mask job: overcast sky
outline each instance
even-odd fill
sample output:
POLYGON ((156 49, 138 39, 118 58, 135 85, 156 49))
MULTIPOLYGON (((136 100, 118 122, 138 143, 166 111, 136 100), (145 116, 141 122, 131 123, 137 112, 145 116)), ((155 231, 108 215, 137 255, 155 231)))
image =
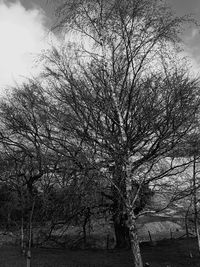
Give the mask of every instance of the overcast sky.
MULTIPOLYGON (((40 53, 43 49, 47 49, 49 44, 55 41, 55 37, 51 34, 49 38, 49 29, 52 24, 54 19, 53 4, 57 0, 23 0, 19 1, 9 0, 0 1, 0 40, 1 38, 0 47, 0 91, 7 85, 13 84, 14 80, 18 82, 31 75, 35 75, 39 70, 36 66, 39 65, 35 62, 36 54, 40 53)), ((194 28, 186 31, 184 38, 186 45, 186 54, 191 57, 196 70, 200 69, 200 38, 199 31, 194 28)), ((196 13, 196 19, 200 21, 200 0, 168 0, 169 3, 177 13, 181 15, 188 13, 196 13)))

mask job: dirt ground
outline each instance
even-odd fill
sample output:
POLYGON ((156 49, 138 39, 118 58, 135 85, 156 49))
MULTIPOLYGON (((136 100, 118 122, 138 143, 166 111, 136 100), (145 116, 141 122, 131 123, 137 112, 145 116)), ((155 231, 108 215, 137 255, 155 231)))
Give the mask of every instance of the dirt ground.
MULTIPOLYGON (((131 252, 126 250, 111 250, 107 251, 97 250, 73 250, 49 249, 35 248, 32 252, 32 263, 31 267, 133 267, 131 252)), ((191 239, 171 240, 161 241, 156 244, 151 244, 143 243, 141 247, 144 261, 149 263, 151 267, 200 267, 200 256, 197 249, 197 243, 195 239, 189 238, 191 239), (192 254, 192 257, 189 255, 192 254)), ((26 262, 24 256, 21 256, 19 249, 13 246, 11 247, 4 247, 0 248, 0 267, 26 267, 26 262)))

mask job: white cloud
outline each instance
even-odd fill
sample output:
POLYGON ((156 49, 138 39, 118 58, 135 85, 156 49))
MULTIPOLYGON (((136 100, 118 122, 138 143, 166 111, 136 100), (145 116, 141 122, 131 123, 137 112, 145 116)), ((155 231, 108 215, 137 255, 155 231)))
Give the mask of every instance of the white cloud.
POLYGON ((37 73, 38 69, 34 63, 36 58, 36 54, 40 53, 43 49, 47 48, 48 32, 44 25, 45 23, 45 15, 41 10, 37 9, 28 10, 23 7, 20 2, 13 3, 8 5, 4 1, 0 1, 0 90, 2 91, 6 86, 13 85, 14 82, 21 82, 24 78, 37 73))

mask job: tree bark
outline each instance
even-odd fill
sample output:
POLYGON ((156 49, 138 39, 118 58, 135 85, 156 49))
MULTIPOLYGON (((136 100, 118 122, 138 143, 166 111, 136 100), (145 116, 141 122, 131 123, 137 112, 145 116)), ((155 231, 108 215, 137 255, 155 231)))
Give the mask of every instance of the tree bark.
POLYGON ((114 227, 116 242, 115 248, 130 248, 129 230, 126 223, 127 219, 126 209, 124 201, 126 197, 125 175, 125 174, 122 169, 122 163, 120 162, 116 162, 116 164, 114 168, 113 176, 113 180, 114 184, 112 187, 112 216, 114 227))
POLYGON ((119 214, 118 213, 118 218, 113 218, 114 225, 114 229, 115 233, 116 243, 115 247, 118 248, 130 248, 130 244, 129 231, 128 227, 125 224, 125 219, 119 214))
POLYGON ((195 230, 197 238, 198 244, 198 249, 200 253, 200 237, 199 228, 198 217, 197 200, 196 179, 196 157, 194 154, 193 163, 193 196, 194 212, 194 216, 195 230))
POLYGON ((35 204, 35 198, 34 200, 32 196, 31 195, 32 199, 32 207, 30 211, 29 222, 29 235, 28 244, 27 259, 27 267, 30 267, 31 265, 31 254, 32 238, 32 225, 33 227, 32 223, 33 215, 35 204))
POLYGON ((135 215, 133 210, 129 210, 129 215, 128 213, 129 221, 129 229, 131 245, 131 248, 134 259, 135 267, 143 267, 143 263, 141 253, 140 246, 139 242, 137 229, 135 215))
POLYGON ((24 244, 24 219, 22 214, 21 221, 21 251, 23 255, 25 253, 24 244))
POLYGON ((132 177, 132 167, 131 169, 132 164, 130 160, 130 159, 127 160, 126 171, 126 205, 128 218, 128 222, 129 232, 131 245, 132 255, 133 253, 135 267, 143 267, 142 254, 141 256, 140 246, 139 242, 137 229, 135 212, 134 211, 135 203, 138 198, 139 192, 139 188, 135 188, 132 177))

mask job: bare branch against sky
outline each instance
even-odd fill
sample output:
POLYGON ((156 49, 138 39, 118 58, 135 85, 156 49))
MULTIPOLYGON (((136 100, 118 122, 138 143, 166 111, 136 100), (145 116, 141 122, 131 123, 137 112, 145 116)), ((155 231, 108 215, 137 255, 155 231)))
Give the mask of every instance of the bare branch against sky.
MULTIPOLYGON (((0 90, 2 91, 8 85, 13 85, 13 81, 18 82, 22 81, 25 77, 37 74, 38 68, 37 71, 34 64, 35 60, 35 55, 47 48, 49 43, 51 46, 52 39, 47 38, 51 28, 55 22, 55 10, 54 1, 44 0, 21 0, 19 1, 11 0, 0 1, 0 36, 1 40, 0 47, 0 90)), ((200 39, 199 30, 196 26, 185 30, 183 38, 185 42, 185 55, 191 58, 192 65, 195 72, 199 72, 200 57, 199 49, 200 51, 200 39)), ((195 18, 200 22, 200 0, 167 0, 166 3, 170 5, 179 16, 187 13, 195 13, 195 18)))

